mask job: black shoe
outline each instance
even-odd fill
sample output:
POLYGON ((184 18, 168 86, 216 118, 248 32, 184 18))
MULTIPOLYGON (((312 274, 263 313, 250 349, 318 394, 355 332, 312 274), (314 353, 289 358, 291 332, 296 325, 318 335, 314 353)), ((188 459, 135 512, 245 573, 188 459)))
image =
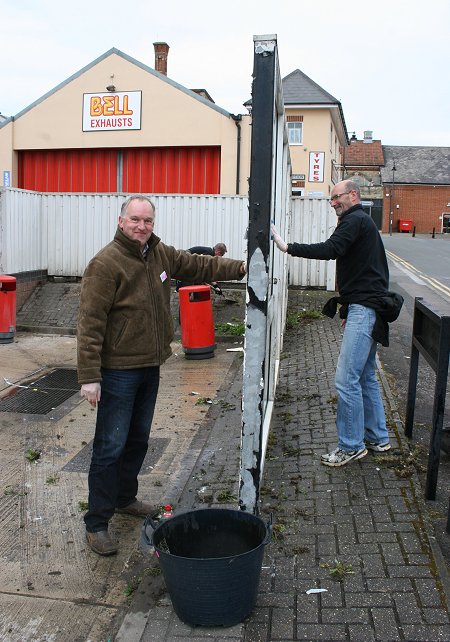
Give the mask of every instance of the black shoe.
POLYGON ((114 542, 107 530, 103 530, 96 532, 90 532, 86 531, 86 539, 88 544, 93 551, 100 555, 105 556, 116 554, 118 550, 117 546, 114 542))

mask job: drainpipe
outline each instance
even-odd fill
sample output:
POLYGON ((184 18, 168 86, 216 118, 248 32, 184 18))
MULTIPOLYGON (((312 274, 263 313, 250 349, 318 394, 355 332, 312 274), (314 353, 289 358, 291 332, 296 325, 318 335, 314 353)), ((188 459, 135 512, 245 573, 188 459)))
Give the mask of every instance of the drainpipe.
POLYGON ((237 143, 236 166, 236 195, 239 195, 240 185, 240 167, 241 145, 241 125, 242 115, 240 114, 237 115, 231 114, 230 115, 235 122, 237 129, 237 143))

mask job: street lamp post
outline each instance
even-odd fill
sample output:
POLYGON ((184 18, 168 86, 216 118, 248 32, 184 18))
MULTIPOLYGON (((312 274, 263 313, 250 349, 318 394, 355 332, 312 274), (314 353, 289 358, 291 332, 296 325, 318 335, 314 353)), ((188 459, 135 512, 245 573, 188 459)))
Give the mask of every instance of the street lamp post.
POLYGON ((389 235, 392 236, 393 220, 393 194, 395 182, 395 173, 396 169, 395 164, 395 160, 393 161, 392 172, 392 183, 390 193, 390 207, 389 228, 389 235))

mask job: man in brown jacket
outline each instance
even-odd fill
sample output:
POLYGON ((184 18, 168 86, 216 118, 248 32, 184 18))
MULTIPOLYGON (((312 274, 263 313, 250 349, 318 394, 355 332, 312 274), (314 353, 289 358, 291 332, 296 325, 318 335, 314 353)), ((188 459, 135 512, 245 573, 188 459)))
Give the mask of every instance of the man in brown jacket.
POLYGON ((192 254, 166 245, 154 234, 155 210, 153 203, 145 196, 137 195, 129 198, 122 206, 115 238, 91 260, 83 276, 77 333, 78 355, 78 378, 81 385, 81 394, 94 407, 98 405, 93 451, 88 480, 89 488, 89 507, 85 517, 87 543, 99 555, 110 555, 117 552, 117 546, 108 532, 108 524, 115 511, 141 517, 157 509, 146 502, 137 499, 138 475, 147 452, 149 435, 158 391, 160 365, 170 356, 173 327, 170 311, 171 277, 196 282, 241 279, 245 272, 244 261, 192 254))

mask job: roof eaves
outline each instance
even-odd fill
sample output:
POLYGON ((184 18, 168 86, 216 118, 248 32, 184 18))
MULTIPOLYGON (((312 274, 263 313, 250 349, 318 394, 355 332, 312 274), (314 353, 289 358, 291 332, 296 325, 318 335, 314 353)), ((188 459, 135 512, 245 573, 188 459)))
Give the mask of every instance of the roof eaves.
POLYGON ((87 65, 56 86, 38 99, 0 125, 1 128, 9 121, 18 119, 39 104, 80 76, 110 56, 114 54, 118 55, 132 64, 155 76, 210 108, 228 117, 231 116, 229 112, 183 86, 177 83, 169 78, 114 47, 109 50, 87 65))
POLYGON ((11 117, 8 117, 4 120, 0 122, 0 129, 4 127, 6 125, 14 120, 14 117, 10 116, 11 117))

